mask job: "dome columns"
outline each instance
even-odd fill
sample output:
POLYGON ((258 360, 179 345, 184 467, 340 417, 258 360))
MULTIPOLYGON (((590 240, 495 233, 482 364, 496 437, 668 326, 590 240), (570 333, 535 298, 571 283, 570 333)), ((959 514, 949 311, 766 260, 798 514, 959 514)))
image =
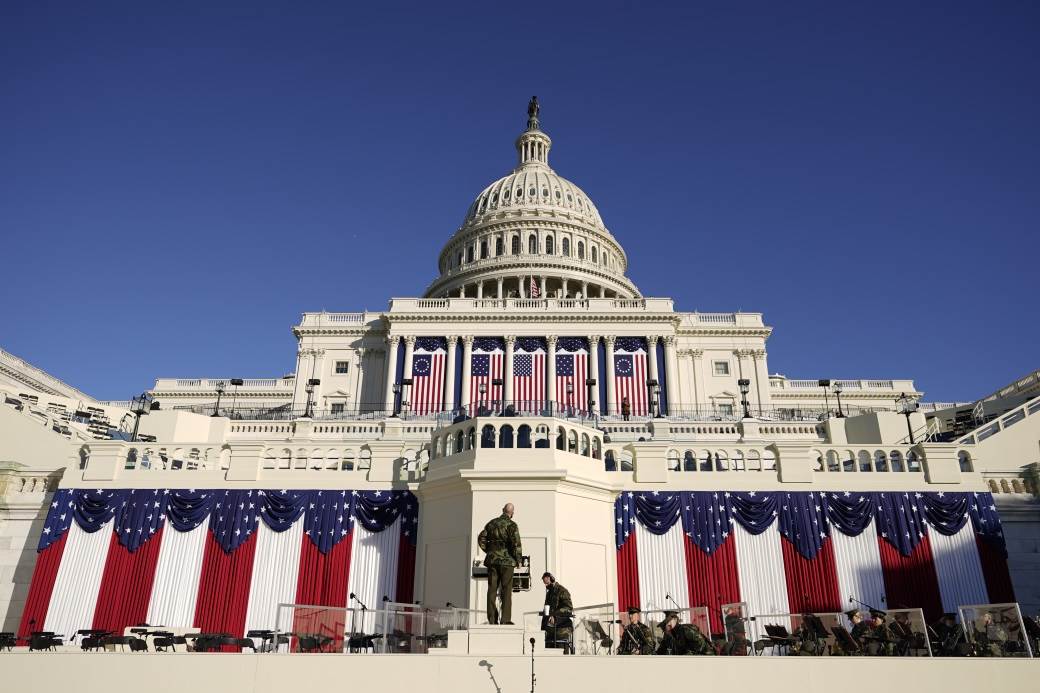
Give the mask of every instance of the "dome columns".
POLYGON ((440 297, 451 298, 499 299, 512 298, 546 298, 569 299, 602 298, 623 298, 634 297, 631 292, 621 290, 604 283, 552 273, 527 272, 520 274, 508 274, 476 279, 463 283, 439 293, 440 297), (532 296, 532 284, 536 292, 536 296, 532 296))

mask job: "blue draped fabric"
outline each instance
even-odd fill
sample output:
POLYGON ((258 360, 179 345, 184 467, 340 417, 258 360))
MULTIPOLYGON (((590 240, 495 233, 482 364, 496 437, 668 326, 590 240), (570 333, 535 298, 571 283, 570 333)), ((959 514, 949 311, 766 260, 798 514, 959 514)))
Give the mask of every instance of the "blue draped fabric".
POLYGON ((169 522, 178 532, 187 532, 193 530, 208 519, 218 497, 223 495, 220 491, 188 489, 175 489, 162 491, 168 498, 166 511, 169 522))
POLYGON ((529 352, 535 352, 540 350, 547 351, 547 342, 545 338, 537 337, 518 337, 515 346, 516 351, 529 352))
POLYGON ((493 352, 497 350, 504 350, 504 339, 500 337, 475 337, 472 348, 474 352, 493 352))
POLYGON ((576 352, 588 349, 588 339, 584 337, 559 337, 557 344, 557 352, 576 352))
POLYGON ((447 339, 444 337, 416 337, 415 349, 430 352, 447 349, 447 339))
POLYGON ((825 506, 828 522, 847 536, 858 536, 874 519, 874 510, 875 502, 873 493, 851 493, 846 491, 823 494, 825 498, 825 506))
POLYGON ((131 553, 135 552, 161 528, 165 518, 168 495, 157 490, 135 489, 129 492, 120 506, 116 508, 114 529, 120 543, 131 553))
POLYGON ((83 531, 90 533, 100 530, 107 522, 113 518, 117 509, 122 506, 129 494, 128 490, 78 489, 74 493, 74 504, 73 509, 76 521, 83 531))
POLYGON ((269 528, 276 532, 281 532, 290 528, 303 514, 314 493, 323 493, 319 492, 294 490, 270 491, 257 491, 262 501, 260 508, 261 518, 269 528))
POLYGON ((998 548, 1003 556, 1007 556, 1005 540, 999 516, 991 492, 974 492, 970 500, 969 515, 975 532, 985 540, 998 548))
POLYGON ((922 494, 903 492, 880 492, 874 494, 875 498, 878 535, 900 551, 902 555, 909 556, 914 550, 927 531, 927 524, 920 503, 922 494))
POLYGON ((357 491, 354 500, 354 517, 366 530, 374 532, 380 532, 392 525, 403 512, 408 504, 414 505, 414 496, 408 491, 357 491))
POLYGON ((802 556, 812 560, 822 548, 824 542, 829 535, 829 525, 826 520, 823 495, 816 492, 785 492, 780 500, 781 506, 779 517, 781 534, 791 542, 802 556))
POLYGON ((660 535, 668 532, 675 523, 681 519, 682 500, 679 492, 653 492, 635 493, 635 515, 640 521, 651 533, 660 535))
POLYGON ((73 520, 75 504, 75 495, 73 489, 59 489, 53 495, 47 517, 39 539, 37 551, 41 552, 47 548, 53 543, 61 538, 70 527, 73 520))
POLYGON ((620 550, 635 529, 636 517, 635 492, 622 492, 615 501, 615 537, 616 549, 620 550))
POLYGON ((921 494, 919 500, 927 520, 936 530, 945 535, 953 535, 960 531, 968 521, 969 495, 962 493, 949 493, 940 491, 921 494))
POLYGON ((709 491, 681 492, 683 531, 701 550, 710 555, 729 538, 731 520, 728 501, 729 494, 709 491))
POLYGON ((357 492, 315 491, 307 502, 305 521, 305 534, 322 554, 326 554, 353 531, 353 503, 357 492))
POLYGON ((248 539, 256 529, 258 519, 260 498, 255 490, 225 490, 222 497, 218 494, 210 519, 209 527, 214 537, 225 552, 229 553, 236 549, 248 539))
POLYGON ((731 517, 745 530, 754 535, 760 534, 768 529, 778 516, 781 492, 751 492, 729 492, 728 500, 731 510, 731 517))
POLYGON ((645 338, 639 337, 617 337, 615 340, 615 350, 628 352, 647 351, 646 342, 645 338))

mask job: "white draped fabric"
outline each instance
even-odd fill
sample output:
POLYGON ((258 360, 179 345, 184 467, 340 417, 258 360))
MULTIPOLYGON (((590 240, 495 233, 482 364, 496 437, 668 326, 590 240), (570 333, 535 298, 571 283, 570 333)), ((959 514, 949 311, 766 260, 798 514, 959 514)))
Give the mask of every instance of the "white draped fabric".
MULTIPOLYGON (((863 532, 856 536, 848 536, 835 527, 831 531, 831 539, 836 565, 840 598, 844 604, 851 597, 868 604, 875 605, 882 609, 885 605, 885 588, 876 528, 874 523, 870 522, 863 532)), ((847 608, 852 608, 855 604, 848 604, 847 608)))
POLYGON ((396 596, 397 567, 400 537, 400 517, 382 532, 372 532, 364 528, 361 522, 355 522, 352 537, 352 550, 350 571, 348 581, 348 592, 355 594, 370 610, 358 624, 358 628, 368 633, 375 633, 376 617, 375 611, 381 610, 383 595, 388 596, 392 601, 396 596))
POLYGON ((960 531, 950 537, 934 530, 929 532, 932 553, 943 607, 946 612, 956 612, 959 605, 983 604, 988 602, 988 593, 979 558, 973 526, 967 521, 960 531))
POLYGON ((685 561, 684 536, 681 523, 676 522, 669 531, 661 535, 654 534, 647 530, 640 521, 635 524, 639 558, 638 563, 640 599, 643 611, 658 611, 674 608, 674 604, 666 597, 669 596, 682 607, 688 607, 689 595, 685 561))
POLYGON ((245 625, 245 632, 256 629, 274 629, 278 603, 295 603, 304 522, 296 522, 287 530, 280 532, 272 531, 262 520, 258 525, 253 567, 245 625))
POLYGON ((98 530, 92 533, 84 532, 75 521, 71 523, 57 574, 43 630, 50 631, 68 639, 79 630, 92 628, 95 609, 112 534, 113 521, 111 520, 98 530))
POLYGON ((146 623, 173 628, 187 628, 193 626, 205 544, 208 534, 208 523, 204 522, 189 532, 177 532, 170 523, 164 526, 146 623))
POLYGON ((776 531, 767 531, 753 536, 738 523, 733 523, 731 527, 732 535, 730 540, 736 540, 737 565, 741 591, 741 601, 747 602, 749 614, 765 614, 786 613, 790 610, 789 605, 784 561, 781 545, 781 534, 776 531))

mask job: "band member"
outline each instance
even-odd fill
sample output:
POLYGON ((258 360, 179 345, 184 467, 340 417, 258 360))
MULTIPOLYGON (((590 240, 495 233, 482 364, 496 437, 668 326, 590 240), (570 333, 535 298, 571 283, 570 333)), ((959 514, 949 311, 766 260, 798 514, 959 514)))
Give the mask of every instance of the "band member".
POLYGON ((742 617, 740 609, 736 606, 729 606, 725 609, 724 618, 724 625, 726 636, 726 641, 722 653, 726 655, 746 655, 748 647, 746 635, 745 621, 742 617))
POLYGON ((892 654, 894 645, 886 623, 887 612, 875 609, 870 609, 871 620, 868 632, 866 636, 866 654, 873 656, 886 656, 892 654))
POLYGON ((487 553, 483 564, 488 568, 487 617, 489 623, 511 625, 511 606, 513 575, 514 568, 520 564, 522 556, 521 542, 517 524, 513 522, 514 508, 513 503, 508 503, 503 507, 502 515, 488 522, 478 538, 478 547, 487 553), (502 604, 501 619, 496 605, 496 592, 500 598, 502 604))
POLYGON ((895 641, 894 654, 898 656, 908 656, 916 640, 916 636, 912 629, 910 621, 909 614, 905 612, 896 612, 894 616, 894 622, 889 625, 889 630, 895 641))
POLYGON ((618 655, 653 655, 655 651, 655 643, 652 631, 647 625, 641 622, 641 611, 639 607, 631 606, 627 609, 629 623, 623 630, 620 643, 617 651, 618 655))
POLYGON ((698 627, 692 624, 679 623, 678 613, 674 611, 665 612, 665 618, 657 626, 664 633, 656 654, 673 655, 712 655, 716 654, 711 642, 704 636, 698 627))
POLYGON ((986 611, 983 615, 981 625, 974 626, 974 638, 976 645, 976 651, 979 656, 998 657, 1005 655, 1004 649, 1008 639, 1008 632, 1001 624, 995 623, 991 612, 986 611))
POLYGON ((549 572, 545 572, 541 578, 546 588, 546 592, 544 605, 547 613, 543 619, 542 628, 545 632, 545 644, 546 648, 566 647, 566 643, 571 643, 573 634, 573 606, 571 596, 568 590, 556 581, 555 577, 549 572))
POLYGON ((862 614, 859 609, 853 609, 845 613, 852 625, 850 632, 851 637, 855 640, 857 644, 863 647, 863 636, 869 632, 869 624, 864 621, 862 614))
POLYGON ((967 645, 964 641, 964 634, 962 629, 956 622, 956 613, 946 613, 930 628, 936 637, 933 643, 933 651, 936 656, 965 656, 969 654, 967 645))

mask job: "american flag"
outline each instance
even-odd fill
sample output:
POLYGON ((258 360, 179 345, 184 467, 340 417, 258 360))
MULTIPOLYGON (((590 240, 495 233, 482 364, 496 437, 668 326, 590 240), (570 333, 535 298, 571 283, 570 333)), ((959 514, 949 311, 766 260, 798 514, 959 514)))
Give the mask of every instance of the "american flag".
POLYGON ((647 375, 647 362, 646 341, 641 338, 617 338, 616 343, 614 361, 616 404, 618 414, 622 411, 622 403, 627 397, 633 415, 645 416, 648 412, 648 404, 646 383, 647 375))
POLYGON ((312 491, 312 496, 305 513, 305 533, 322 554, 326 554, 342 540, 348 537, 353 529, 353 504, 358 491, 312 491))
POLYGON ((540 292, 539 287, 534 277, 531 277, 530 282, 529 298, 540 298, 540 292))
POLYGON ((585 383, 588 376, 588 369, 589 357, 586 338, 574 337, 562 337, 558 342, 556 360, 556 398, 561 408, 567 411, 585 412, 588 408, 587 388, 585 383), (568 384, 572 389, 568 395, 568 384))
POLYGON ((474 342, 474 352, 471 357, 470 401, 469 405, 471 412, 476 413, 482 405, 491 410, 495 402, 501 402, 502 396, 502 387, 493 385, 491 381, 503 378, 504 342, 501 338, 476 338, 474 342), (485 394, 481 396, 480 385, 485 385, 486 390, 485 394))
POLYGON ((444 400, 444 387, 446 356, 446 340, 442 338, 418 338, 413 356, 411 377, 413 381, 410 394, 411 410, 417 414, 425 414, 440 411, 444 400))
POLYGON ((517 342, 517 352, 513 357, 513 396, 517 411, 538 413, 543 409, 546 396, 546 361, 547 355, 545 341, 539 338, 519 338, 517 342))
POLYGON ((209 527, 214 537, 226 553, 230 553, 244 543, 256 529, 261 505, 261 497, 255 490, 230 490, 224 492, 224 496, 217 501, 210 516, 209 527))

